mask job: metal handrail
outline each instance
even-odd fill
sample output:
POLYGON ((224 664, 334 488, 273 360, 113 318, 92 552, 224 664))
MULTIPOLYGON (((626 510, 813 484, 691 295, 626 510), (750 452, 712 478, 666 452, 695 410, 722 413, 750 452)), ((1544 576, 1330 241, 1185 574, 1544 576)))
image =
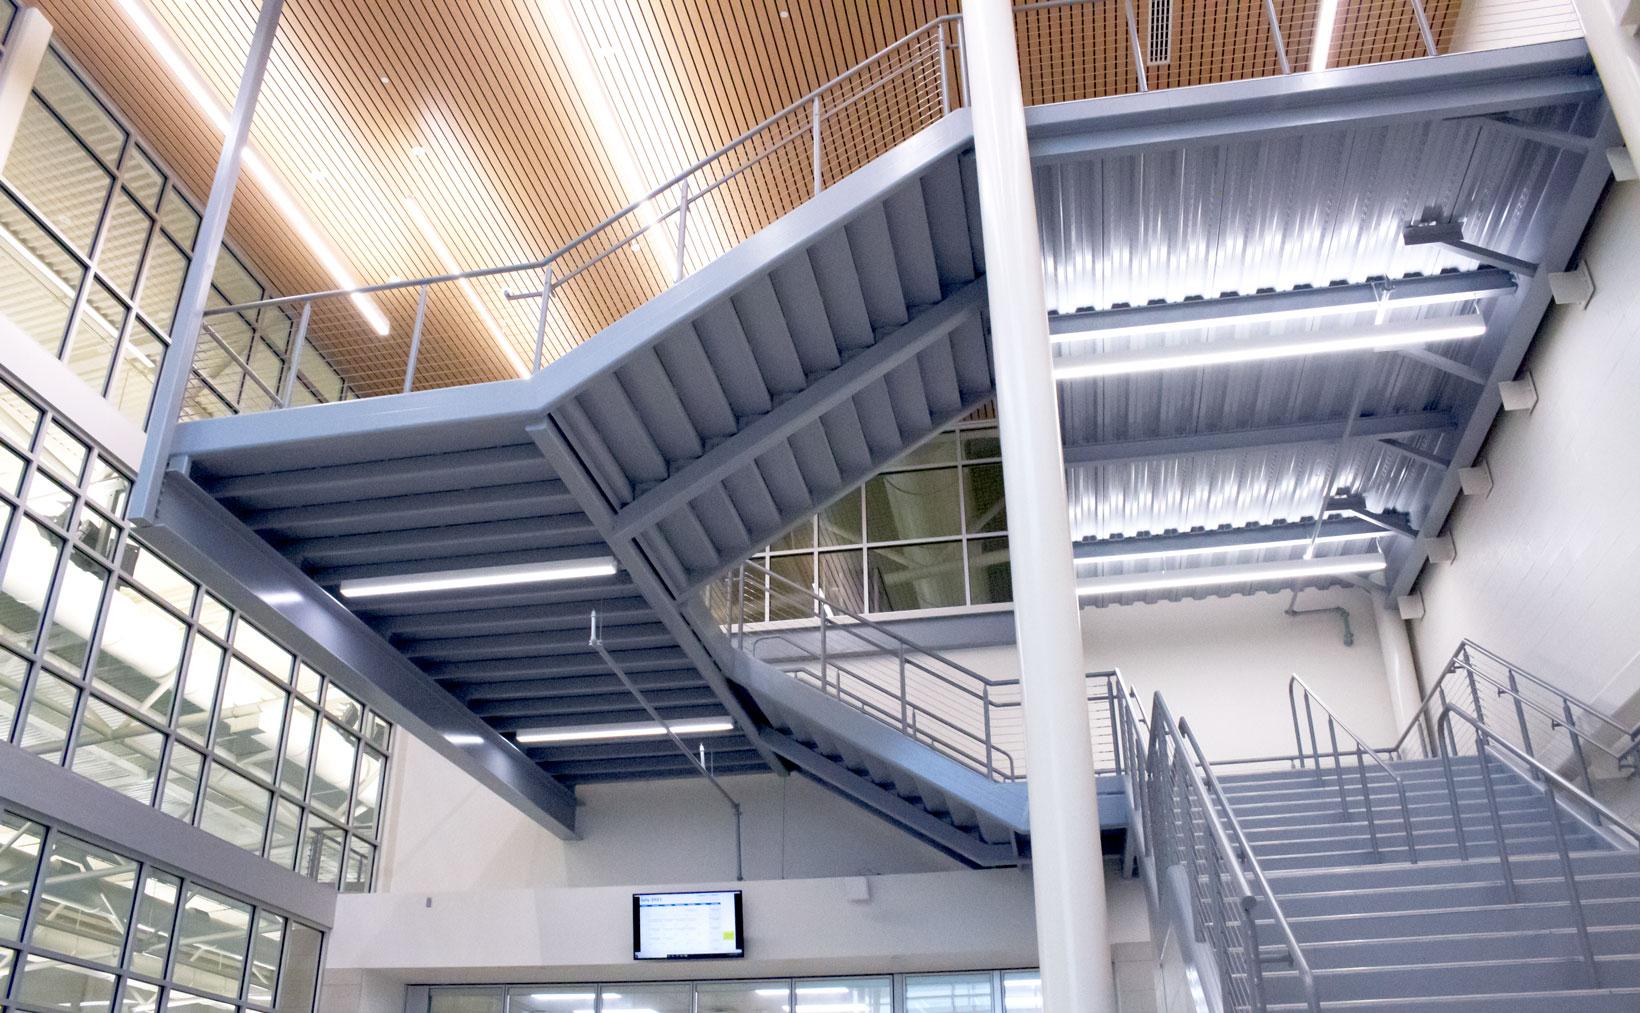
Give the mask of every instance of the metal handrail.
MULTIPOLYGON (((1172 747, 1174 757, 1182 758, 1186 781, 1205 822, 1211 844, 1207 856, 1214 867, 1206 879, 1217 889, 1228 872, 1247 935, 1246 957, 1255 1010, 1265 1009, 1262 954, 1254 910, 1262 905, 1277 927, 1287 956, 1302 985, 1308 1010, 1320 1012, 1314 974, 1300 945, 1201 748, 1185 721, 1176 721, 1159 691, 1153 698, 1149 756, 1151 765, 1165 763, 1163 742, 1172 747), (1256 883, 1263 896, 1254 892, 1250 884, 1256 883), (1221 863, 1228 864, 1228 870, 1219 868, 1221 863)), ((1219 976, 1227 989, 1231 974, 1228 959, 1229 943, 1212 931, 1202 932, 1214 943, 1220 963, 1219 976)), ((1203 890, 1202 875, 1196 871, 1195 830, 1187 827, 1191 841, 1184 846, 1193 891, 1203 890)), ((1153 781, 1161 775, 1161 769, 1149 769, 1146 779, 1153 781)), ((1159 814, 1152 810, 1146 817, 1155 822, 1159 814)), ((1170 827, 1177 834, 1181 830, 1176 821, 1170 827)), ((1159 832, 1162 826, 1152 821, 1152 830, 1159 832)))
POLYGON ((1369 757, 1394 783, 1402 811, 1404 836, 1409 862, 1416 864, 1417 857, 1412 815, 1403 778, 1393 770, 1375 749, 1343 722, 1307 683, 1294 673, 1290 678, 1287 689, 1295 734, 1295 741, 1300 757, 1304 755, 1303 740, 1300 730, 1295 689, 1303 692, 1305 714, 1310 734, 1311 750, 1317 775, 1322 774, 1319 744, 1315 726, 1313 708, 1318 706, 1326 717, 1343 815, 1349 818, 1350 808, 1344 784, 1343 764, 1337 736, 1339 729, 1355 744, 1355 755, 1372 853, 1381 857, 1371 791, 1364 760, 1369 757))
POLYGON ((1543 790, 1578 939, 1580 954, 1588 971, 1591 987, 1600 987, 1599 967, 1594 951, 1561 816, 1562 810, 1576 818, 1576 814, 1562 799, 1574 799, 1600 820, 1603 827, 1627 835, 1636 850, 1640 850, 1640 832, 1603 804, 1494 731, 1475 716, 1449 702, 1437 720, 1437 733, 1443 745, 1442 758, 1460 858, 1468 861, 1469 851, 1451 759, 1457 751, 1453 722, 1457 720, 1469 725, 1475 737, 1476 756, 1496 837, 1502 881, 1510 904, 1519 901, 1508 846, 1492 780, 1492 768, 1487 756, 1488 742, 1530 769, 1543 790))

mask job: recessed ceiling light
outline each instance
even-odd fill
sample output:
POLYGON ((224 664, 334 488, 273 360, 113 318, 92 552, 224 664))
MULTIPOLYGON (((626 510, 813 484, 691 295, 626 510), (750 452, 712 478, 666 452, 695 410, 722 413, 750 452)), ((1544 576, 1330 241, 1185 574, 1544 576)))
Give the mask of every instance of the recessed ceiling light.
POLYGON ((1242 583, 1280 581, 1330 575, 1370 573, 1384 570, 1387 564, 1383 556, 1375 553, 1313 559, 1231 565, 1092 578, 1079 581, 1077 587, 1078 595, 1084 597, 1113 595, 1155 590, 1171 590, 1242 583))
POLYGON ((390 80, 388 75, 383 74, 379 78, 379 82, 384 85, 388 84, 390 80))
POLYGON ((340 594, 347 599, 435 591, 491 587, 611 576, 617 572, 617 563, 611 556, 585 559, 511 565, 364 578, 343 581, 339 587, 340 594))
POLYGON ((328 178, 328 173, 322 169, 316 169, 309 173, 310 180, 315 183, 324 183, 328 178))
POLYGON ((426 146, 416 145, 409 148, 409 154, 414 158, 420 158, 425 157, 428 153, 426 146))
POLYGON ((781 18, 785 19, 789 19, 790 15, 789 11, 784 9, 780 9, 778 13, 781 18))
POLYGON ((624 739, 665 737, 669 732, 678 736, 693 735, 705 735, 733 731, 735 726, 730 719, 707 719, 688 721, 676 721, 667 726, 653 722, 575 726, 571 727, 521 730, 515 734, 515 741, 524 744, 562 743, 624 739))

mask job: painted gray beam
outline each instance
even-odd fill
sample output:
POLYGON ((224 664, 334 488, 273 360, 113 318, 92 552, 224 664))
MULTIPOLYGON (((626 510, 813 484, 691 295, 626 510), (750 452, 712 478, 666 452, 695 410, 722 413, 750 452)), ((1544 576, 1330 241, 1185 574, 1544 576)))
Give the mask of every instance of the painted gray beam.
POLYGON ((530 444, 515 445, 309 468, 234 473, 230 476, 200 483, 219 500, 230 500, 266 508, 279 505, 301 505, 470 488, 475 485, 488 486, 547 480, 553 477, 538 451, 530 444))
MULTIPOLYGON (((469 704, 479 700, 495 700, 568 697, 609 692, 621 688, 621 683, 611 674, 576 676, 549 675, 543 678, 499 683, 475 683, 458 686, 452 695, 469 704)), ((641 690, 689 688, 704 685, 700 676, 692 667, 652 672, 629 673, 629 677, 641 690)))
POLYGON ((1223 83, 1211 89, 1169 90, 1032 107, 1025 110, 1034 163, 1084 159, 1109 153, 1210 141, 1249 140, 1284 133, 1339 128, 1355 129, 1394 122, 1509 113, 1588 100, 1600 94, 1586 46, 1578 40, 1330 70, 1324 78, 1302 74, 1223 83))
POLYGON ((286 507, 244 514, 244 525, 258 531, 277 530, 296 538, 367 533, 473 522, 486 518, 495 520, 568 514, 576 510, 574 500, 557 480, 324 504, 308 507, 286 507))
POLYGON ((1535 124, 1528 124, 1507 115, 1495 115, 1480 118, 1479 122, 1490 129, 1547 145, 1580 152, 1587 152, 1594 142, 1594 138, 1535 124))
MULTIPOLYGON (((352 611, 372 622, 388 617, 413 617, 474 610, 583 605, 587 600, 584 590, 544 585, 519 585, 484 589, 459 589, 441 592, 430 592, 400 599, 394 596, 360 599, 352 604, 352 611)), ((631 580, 619 574, 604 589, 606 593, 600 600, 622 607, 632 599, 642 600, 631 580)))
POLYGON ((980 311, 985 296, 984 278, 966 284, 923 312, 763 415, 618 511, 609 534, 613 540, 630 540, 667 517, 799 429, 854 396, 863 387, 909 361, 980 311))
MULTIPOLYGON (((553 744, 542 746, 524 746, 525 751, 534 761, 568 760, 617 759, 635 757, 677 757, 676 747, 667 737, 614 741, 553 744)), ((691 741, 705 743, 710 751, 722 747, 743 746, 746 738, 737 732, 732 734, 691 736, 691 741)))
POLYGON ((1434 468, 1440 471, 1444 471, 1451 466, 1451 458, 1436 453, 1418 448, 1397 439, 1384 439, 1379 441, 1383 446, 1402 456, 1434 468))
MULTIPOLYGON (((1485 385, 1481 388, 1452 455, 1452 464, 1441 481, 1419 526, 1432 536, 1441 532, 1460 494, 1459 471, 1474 464, 1502 407, 1498 383, 1515 377, 1551 302, 1548 278, 1567 267, 1612 173, 1604 151, 1623 143, 1609 108, 1602 102, 1593 145, 1580 161, 1564 156, 1546 186, 1549 192, 1565 194, 1559 212, 1542 243, 1538 261, 1542 268, 1509 302, 1499 306, 1495 318, 1498 335, 1489 334, 1483 339, 1499 348, 1485 385)), ((1426 542, 1415 543, 1389 582, 1390 594, 1397 597, 1409 594, 1429 556, 1426 542)))
MULTIPOLYGON (((557 776, 572 780, 579 780, 589 777, 608 777, 623 776, 636 780, 672 775, 682 776, 699 775, 699 770, 689 759, 675 753, 671 756, 658 756, 651 759, 638 758, 609 760, 549 762, 545 765, 557 776)), ((755 749, 748 745, 743 748, 726 750, 717 755, 708 754, 708 762, 715 773, 730 773, 725 767, 730 766, 743 773, 762 772, 762 762, 755 749)))
POLYGON ((1483 384, 1486 380, 1486 375, 1479 369, 1425 348, 1413 347, 1395 348, 1395 354, 1421 363, 1476 384, 1483 384))
POLYGON ((345 688, 425 742, 552 833, 564 839, 575 839, 573 793, 546 775, 336 600, 319 589, 308 577, 244 527, 229 512, 183 474, 169 470, 151 526, 142 531, 143 538, 264 629, 336 677, 345 688))
MULTIPOLYGON (((542 729, 578 728, 591 724, 651 722, 650 716, 635 699, 629 696, 631 708, 623 710, 608 708, 601 710, 595 720, 590 720, 586 714, 559 715, 543 714, 536 716, 498 716, 489 723, 496 731, 514 734, 525 730, 542 729)), ((718 701, 705 704, 682 704, 656 707, 666 722, 693 720, 722 719, 726 717, 723 706, 718 701)))
POLYGON ((337 891, 247 851, 223 839, 36 756, 19 747, 0 740, 0 799, 10 808, 105 845, 122 854, 154 862, 327 929, 333 924, 337 891))
POLYGON ((1489 297, 1512 294, 1517 286, 1511 273, 1497 268, 1484 268, 1376 281, 1234 295, 1067 313, 1049 313, 1050 333, 1059 337, 1098 338, 1102 332, 1133 327, 1192 327, 1210 320, 1232 319, 1274 313, 1310 313, 1344 307, 1359 306, 1363 311, 1436 296, 1473 292, 1489 297))
MULTIPOLYGON (((567 718, 573 716, 587 724, 602 724, 609 720, 606 715, 631 707, 633 696, 618 684, 611 693, 570 696, 473 700, 467 705, 481 717, 488 719, 507 717, 536 717, 567 718)), ((664 712, 681 707, 714 707, 717 703, 712 690, 697 678, 695 686, 670 689, 655 689, 644 692, 651 705, 664 712)))
MULTIPOLYGON (((1074 544, 1074 556, 1079 563, 1092 563, 1137 552, 1196 552, 1229 551, 1256 546, 1261 543, 1288 538, 1307 538, 1316 530, 1313 522, 1296 521, 1288 523, 1247 525, 1242 527, 1204 531, 1175 532, 1143 536, 1086 540, 1074 544)), ((1383 536, 1386 532, 1380 527, 1357 517, 1326 517, 1321 524, 1320 535, 1327 538, 1383 536)))
MULTIPOLYGON (((379 632, 390 637, 400 635, 410 638, 565 630, 584 631, 588 623, 587 608, 581 601, 574 604, 462 610, 457 608, 435 610, 425 614, 387 617, 367 621, 379 632)), ((612 628, 654 622, 654 613, 640 597, 602 599, 597 606, 601 626, 612 628)))
MULTIPOLYGON (((427 663, 423 666, 440 684, 457 684, 481 682, 502 682, 543 677, 545 665, 541 660, 528 658, 448 663, 427 663)), ((662 649, 647 649, 613 653, 627 671, 666 671, 694 661, 681 647, 662 649)), ((608 672, 607 665, 590 653, 585 659, 554 659, 550 667, 551 675, 593 675, 608 672)))
POLYGON ((1359 418, 1347 433, 1344 419, 1155 438, 1069 445, 1065 449, 1066 466, 1108 464, 1201 453, 1227 452, 1314 443, 1335 443, 1346 437, 1368 439, 1401 438, 1433 432, 1446 432, 1457 428, 1454 418, 1443 410, 1359 418))
MULTIPOLYGON (((734 692, 713 654, 707 650, 692 626, 675 607, 658 570, 631 538, 619 539, 612 534, 617 514, 554 420, 550 416, 527 427, 529 433, 580 504, 582 510, 605 535, 612 552, 689 659, 718 696, 728 714, 755 742, 768 768, 778 773, 784 773, 782 762, 755 737, 758 724, 734 692)), ((623 669, 635 671, 621 660, 623 669)))
MULTIPOLYGON (((571 628, 551 631, 537 630, 528 632, 449 637, 406 637, 398 644, 402 653, 411 659, 430 658, 445 660, 499 657, 545 657, 589 653, 587 630, 571 628)), ((611 627, 603 639, 611 652, 629 649, 656 648, 671 646, 675 640, 663 624, 652 622, 641 625, 611 627)))
POLYGON ((307 568, 391 562, 401 563, 485 552, 524 551, 595 543, 601 540, 597 532, 585 518, 577 513, 497 521, 303 539, 280 545, 282 553, 307 568))

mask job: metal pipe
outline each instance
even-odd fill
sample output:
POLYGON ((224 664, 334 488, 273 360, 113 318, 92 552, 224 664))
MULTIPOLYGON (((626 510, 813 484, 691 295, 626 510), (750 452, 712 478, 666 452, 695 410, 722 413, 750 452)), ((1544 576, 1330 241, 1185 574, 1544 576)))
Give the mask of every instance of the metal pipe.
POLYGON ((1149 92, 1148 77, 1146 66, 1146 55, 1138 33, 1133 0, 1124 0, 1125 16, 1136 74, 1139 91, 1143 93, 1149 92))
POLYGON ((1553 783, 1545 780, 1545 798, 1555 838, 1563 876, 1568 892, 1568 899, 1574 915, 1574 925, 1577 931, 1580 951, 1590 976, 1589 987, 1600 988, 1600 976, 1589 933, 1587 920, 1570 856, 1564 827, 1561 821, 1553 783))
POLYGON ((945 22, 941 21, 937 26, 937 32, 939 59, 939 79, 942 116, 949 113, 952 109, 951 100, 947 32, 945 22))
POLYGON ((419 292, 407 361, 403 390, 407 395, 413 389, 414 377, 419 358, 419 350, 424 328, 429 289, 429 285, 422 285, 419 292))
POLYGON ((812 102, 810 114, 812 135, 812 191, 814 196, 818 196, 823 188, 822 165, 822 109, 820 96, 816 95, 812 102))
POLYGON ((1518 899, 1517 892, 1497 800, 1495 787, 1492 780, 1490 763, 1485 750, 1485 734, 1476 728, 1476 754, 1488 807, 1493 824, 1503 881, 1509 902, 1514 904, 1518 899))
MULTIPOLYGON (((551 297, 554 285, 553 266, 549 264, 544 270, 542 287, 540 292, 541 304, 538 320, 536 338, 533 355, 533 369, 538 372, 543 366, 545 338, 548 326, 551 297)), ((680 255, 681 253, 681 235, 680 237, 680 255)))
POLYGON ((1432 57, 1438 55, 1436 44, 1426 10, 1422 0, 1408 0, 1413 11, 1425 49, 1426 56, 1432 57))
POLYGON ((1282 75, 1292 74, 1291 62, 1288 57, 1273 0, 1264 0, 1264 5, 1271 32, 1272 39, 1278 58, 1282 75))
POLYGON ((312 307, 312 301, 303 304, 298 323, 287 357, 287 372, 277 402, 279 408, 289 407, 297 380, 299 363, 309 325, 312 307))
POLYGON ((674 283, 681 281, 686 272, 686 243, 690 190, 690 178, 686 176, 679 185, 680 189, 676 246, 676 262, 674 276, 674 283))

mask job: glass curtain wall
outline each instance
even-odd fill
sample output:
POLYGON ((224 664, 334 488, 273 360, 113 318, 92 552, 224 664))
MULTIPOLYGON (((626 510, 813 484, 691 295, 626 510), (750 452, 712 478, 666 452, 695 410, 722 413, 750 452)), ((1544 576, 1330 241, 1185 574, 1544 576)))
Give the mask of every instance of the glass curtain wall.
MULTIPOLYGON (((751 559, 803 587, 816 587, 836 606, 856 612, 875 614, 1006 603, 1012 600, 999 438, 993 411, 988 406, 907 454, 751 559)), ((766 612, 763 622, 809 618, 782 612, 793 606, 795 596, 777 590, 772 594, 747 593, 749 605, 761 599, 766 612)))
MULTIPOLYGON (((0 168, 0 311, 22 334, 62 361, 139 428, 146 428, 156 379, 168 352, 169 336, 200 224, 198 206, 112 108, 95 93, 55 46, 42 63, 7 161, 0 168)), ((283 380, 293 321, 285 311, 269 309, 257 321, 236 314, 208 317, 183 412, 185 418, 212 417, 269 407, 283 380)), ((223 306, 262 299, 268 291, 238 254, 224 247, 215 268, 210 305, 223 306)), ((340 377, 320 355, 303 355, 302 374, 291 395, 296 404, 338 400, 349 395, 340 377)), ((12 0, 4 1, 2 20, 13 19, 12 0)))
POLYGON ((825 978, 550 985, 435 986, 429 989, 427 1013, 594 1013, 647 1010, 657 1013, 950 1013, 1011 1013, 1041 1009, 1039 972, 1032 970, 825 978))
POLYGON ((368 890, 376 863, 392 727, 387 721, 147 547, 131 533, 123 517, 131 481, 51 412, 33 403, 0 377, 0 738, 278 863, 346 891, 368 890))
POLYGON ((13 812, 0 810, 0 1006, 30 1013, 246 1013, 308 1013, 313 1009, 322 943, 320 930, 241 900, 172 871, 144 863, 13 812))

